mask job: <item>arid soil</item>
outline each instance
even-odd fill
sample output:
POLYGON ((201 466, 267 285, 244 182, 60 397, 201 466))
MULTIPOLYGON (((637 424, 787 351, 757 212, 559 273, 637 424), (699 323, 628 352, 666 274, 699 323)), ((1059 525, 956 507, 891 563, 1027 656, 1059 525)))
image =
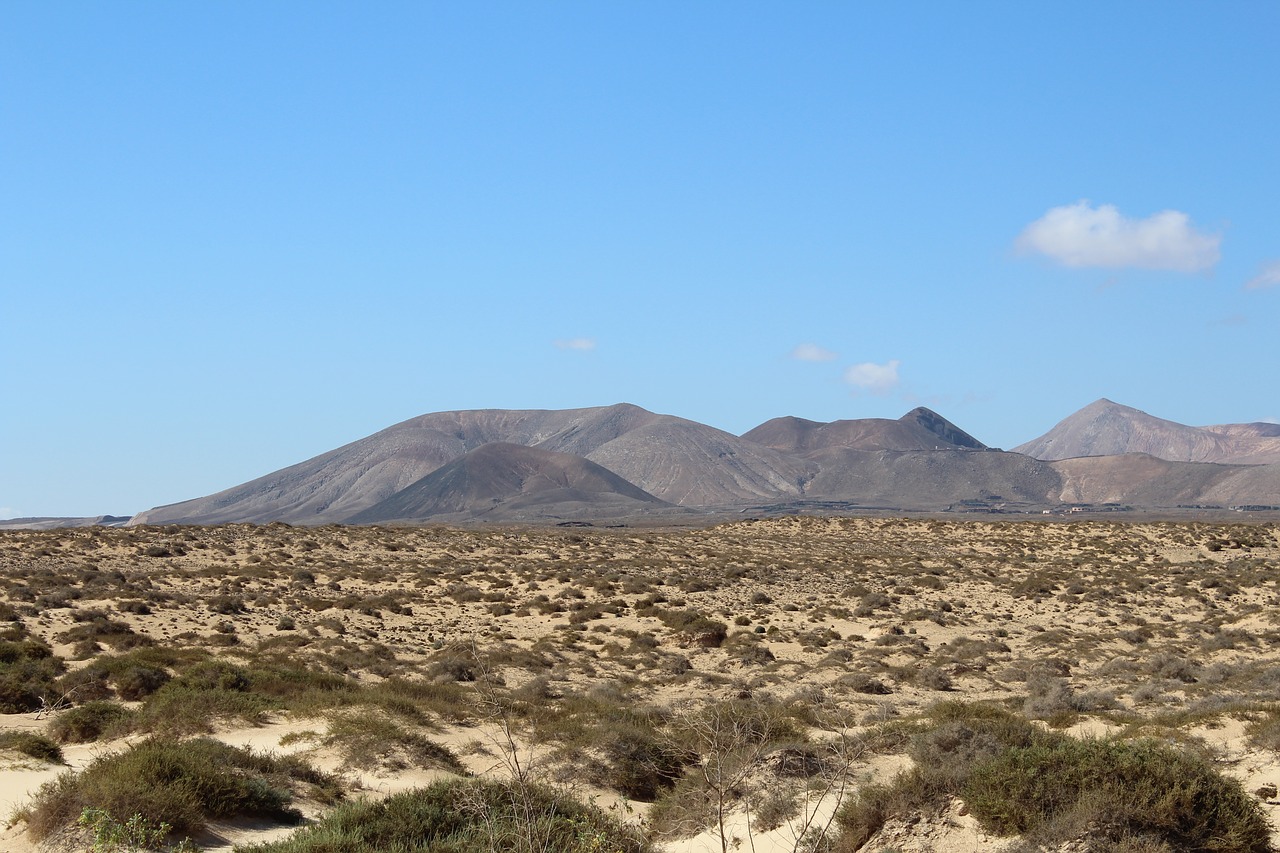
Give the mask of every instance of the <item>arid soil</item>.
MULTIPOLYGON (((130 714, 87 743, 63 742, 63 759, 73 770, 153 733, 214 736, 233 744, 303 755, 340 776, 348 797, 385 795, 452 773, 533 774, 640 824, 668 851, 720 850, 722 833, 758 851, 816 849, 839 833, 830 816, 862 786, 887 779, 911 764, 904 745, 877 735, 944 702, 990 703, 1075 736, 1149 736, 1201 754, 1255 795, 1276 821, 1280 780, 1280 529, 1277 525, 786 518, 687 530, 567 528, 489 529, 258 526, 93 528, 0 532, 0 610, 11 643, 48 644, 48 671, 28 677, 28 708, 0 717, 0 730, 55 733, 56 722, 92 699, 119 704, 130 714), (705 778, 721 742, 716 709, 750 705, 776 730, 720 780, 705 778), (664 754, 685 756, 667 771, 638 778, 618 733, 657 751, 639 764, 652 771, 664 754), (213 659, 226 663, 216 683, 195 683, 213 659), (833 747, 809 771, 810 744, 833 747)), ((866 850, 998 850, 1012 843, 983 830, 958 799, 938 813, 888 821, 866 850)), ((0 759, 0 809, 19 810, 37 788, 68 768, 12 751, 0 759)), ((292 827, 231 823, 212 826, 197 842, 215 850, 288 834, 292 827)), ((0 842, 4 850, 38 849, 16 816, 0 842)), ((309 819, 330 806, 301 794, 297 803, 309 819)))

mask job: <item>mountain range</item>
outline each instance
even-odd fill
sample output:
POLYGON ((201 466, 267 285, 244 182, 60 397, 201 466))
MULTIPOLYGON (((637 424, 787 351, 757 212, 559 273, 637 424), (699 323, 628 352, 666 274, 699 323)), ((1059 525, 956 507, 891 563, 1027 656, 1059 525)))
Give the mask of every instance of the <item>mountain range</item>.
POLYGON ((934 411, 918 407, 898 419, 856 419, 823 423, 795 417, 774 418, 738 436, 699 423, 627 404, 568 410, 476 410, 424 414, 313 458, 215 494, 142 512, 129 523, 402 523, 488 521, 570 522, 651 516, 658 519, 764 507, 784 510, 827 506, 932 511, 1050 511, 1074 504, 1105 504, 1138 507, 1280 505, 1280 424, 1258 423, 1195 427, 1177 424, 1104 399, 1083 408, 1041 436, 1008 452, 987 446, 934 411))

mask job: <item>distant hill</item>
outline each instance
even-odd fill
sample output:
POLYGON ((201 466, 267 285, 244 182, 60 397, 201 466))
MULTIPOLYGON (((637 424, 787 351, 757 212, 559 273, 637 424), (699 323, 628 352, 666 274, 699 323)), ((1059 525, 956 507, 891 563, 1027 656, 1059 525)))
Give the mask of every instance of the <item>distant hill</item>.
POLYGON ((91 517, 26 517, 0 520, 0 530, 8 529, 13 530, 23 529, 34 530, 99 526, 112 527, 118 527, 125 526, 130 520, 130 516, 118 516, 104 515, 91 517))
POLYGON ((629 432, 587 454, 587 458, 608 468, 663 500, 683 506, 709 506, 737 504, 762 498, 797 497, 803 494, 804 485, 815 473, 814 467, 805 461, 720 430, 691 421, 672 418, 650 423, 629 432))
POLYGON ((1051 462, 1052 467, 1063 477, 1063 488, 1058 496, 1062 501, 1072 503, 1119 503, 1146 506, 1175 506, 1201 503, 1207 491, 1239 471, 1236 467, 1211 463, 1173 462, 1146 454, 1134 453, 1121 455, 1080 457, 1051 462))
POLYGON ((984 449, 985 445, 933 411, 920 406, 897 420, 875 418, 837 421, 825 423, 793 417, 783 417, 770 420, 743 434, 743 438, 782 452, 804 454, 834 448, 867 451, 901 451, 959 449, 984 449))
POLYGON ((276 520, 306 524, 340 522, 384 500, 465 453, 492 442, 510 442, 529 446, 547 444, 549 449, 598 446, 655 416, 635 406, 622 406, 554 411, 542 410, 482 410, 434 413, 413 418, 321 455, 210 496, 153 509, 139 515, 134 523, 218 523, 234 521, 263 522, 276 520))
POLYGON ((1173 507, 1183 505, 1213 505, 1227 507, 1247 504, 1280 506, 1280 464, 1262 465, 1227 465, 1215 463, 1173 462, 1145 454, 1126 454, 1110 456, 1080 457, 1049 463, 1062 476, 1063 486, 1057 497, 1064 502, 1097 503, 1113 502, 1138 506, 1173 507))
POLYGON ((484 519, 519 520, 596 517, 622 517, 639 514, 666 504, 600 465, 574 455, 497 441, 472 450, 377 504, 346 519, 351 523, 393 523, 429 518, 445 521, 484 519))
POLYGON ((939 451, 863 451, 844 448, 828 448, 809 456, 821 468, 806 491, 809 498, 852 501, 869 505, 938 510, 963 501, 1046 503, 1055 502, 1061 483, 1059 475, 1046 463, 1018 454, 1002 452, 975 452, 951 449, 939 451))
POLYGON ((1113 503, 1153 508, 1186 505, 1280 505, 1280 426, 1260 423, 1191 428, 1101 399, 1011 453, 990 448, 936 412, 920 407, 897 419, 840 420, 826 423, 795 417, 774 418, 739 436, 679 417, 654 413, 630 404, 566 410, 487 410, 438 412, 413 418, 318 456, 209 496, 147 510, 129 523, 420 523, 430 521, 535 521, 675 517, 692 512, 739 512, 753 507, 832 506, 934 511, 959 508, 968 511, 1051 508, 1080 503, 1113 503))
POLYGON ((731 503, 781 495, 798 495, 811 469, 805 463, 714 428, 672 416, 656 414, 627 403, 605 407, 567 410, 482 410, 435 413, 416 417, 324 454, 210 496, 148 510, 135 518, 134 523, 213 523, 282 521, 305 524, 342 522, 375 505, 472 450, 496 441, 577 455, 602 465, 663 501, 690 506, 731 503))
POLYGON ((1280 423, 1256 422, 1254 423, 1218 425, 1201 427, 1205 430, 1227 436, 1251 438, 1280 438, 1280 423))
POLYGON ((1270 424, 1227 425, 1211 427, 1193 427, 1158 418, 1136 409, 1118 404, 1104 398, 1094 402, 1063 420, 1042 436, 1017 447, 1013 450, 1045 461, 1090 456, 1110 456, 1139 453, 1174 462, 1205 462, 1229 464, 1261 464, 1280 462, 1280 432, 1273 432, 1270 424))

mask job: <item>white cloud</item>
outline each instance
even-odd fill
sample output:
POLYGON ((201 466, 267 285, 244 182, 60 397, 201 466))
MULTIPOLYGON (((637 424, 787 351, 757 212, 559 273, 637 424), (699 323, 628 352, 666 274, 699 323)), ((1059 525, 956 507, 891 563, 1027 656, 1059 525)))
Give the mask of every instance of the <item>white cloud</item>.
POLYGON ((25 517, 20 511, 14 508, 6 506, 0 506, 0 520, 25 517))
POLYGON ((595 339, 589 338, 574 338, 570 339, 562 339, 554 341, 554 346, 559 349, 563 350, 582 351, 591 351, 596 349, 597 343, 595 339))
POLYGON ((876 394, 885 394, 899 383, 898 369, 900 364, 900 360, 891 360, 884 364, 878 364, 867 362, 854 365, 846 369, 844 376, 846 382, 860 389, 876 394))
POLYGON ((837 354, 813 343, 802 343, 795 347, 791 352, 789 357, 795 360, 811 362, 827 362, 837 359, 837 354))
POLYGON ((1263 265, 1258 275, 1246 282, 1245 289, 1252 290, 1266 289, 1280 285, 1280 260, 1275 260, 1263 265))
POLYGON ((1056 207, 1026 227, 1016 241, 1016 247, 1020 252, 1043 254, 1068 267, 1136 268, 1170 270, 1188 273, 1211 269, 1219 261, 1221 236, 1199 232, 1191 224, 1187 214, 1173 210, 1162 211, 1144 219, 1133 219, 1122 216, 1113 204, 1093 207, 1085 200, 1075 204, 1056 207))

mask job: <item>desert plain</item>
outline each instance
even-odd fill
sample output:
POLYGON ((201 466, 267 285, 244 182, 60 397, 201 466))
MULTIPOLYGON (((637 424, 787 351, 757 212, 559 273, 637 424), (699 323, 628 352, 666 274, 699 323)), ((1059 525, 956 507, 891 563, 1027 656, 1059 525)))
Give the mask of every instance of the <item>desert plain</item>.
MULTIPOLYGON (((622 826, 634 850, 711 851, 1267 850, 1280 840, 1280 525, 1266 523, 783 517, 686 528, 590 527, 151 526, 0 531, 0 702, 0 805, 8 819, 0 850, 171 849, 185 840, 205 850, 269 850, 353 803, 374 802, 444 780, 481 779, 553 791, 622 826), (285 803, 273 815, 207 812, 165 837, 94 836, 95 827, 123 825, 146 810, 94 801, 88 776, 156 741, 209 750, 208 739, 291 761, 258 779, 285 803), (1150 755, 1211 781, 1179 808, 1220 824, 1135 823, 1104 808, 1067 802, 1031 819, 990 793, 1006 749, 1065 755, 1078 746, 1116 756, 1150 755), (1232 836, 1234 819, 1255 828, 1232 836)), ((581 831, 566 852, 624 849, 609 836, 581 831)), ((1098 780, 1077 774, 1057 789, 1087 792, 1098 780)))

